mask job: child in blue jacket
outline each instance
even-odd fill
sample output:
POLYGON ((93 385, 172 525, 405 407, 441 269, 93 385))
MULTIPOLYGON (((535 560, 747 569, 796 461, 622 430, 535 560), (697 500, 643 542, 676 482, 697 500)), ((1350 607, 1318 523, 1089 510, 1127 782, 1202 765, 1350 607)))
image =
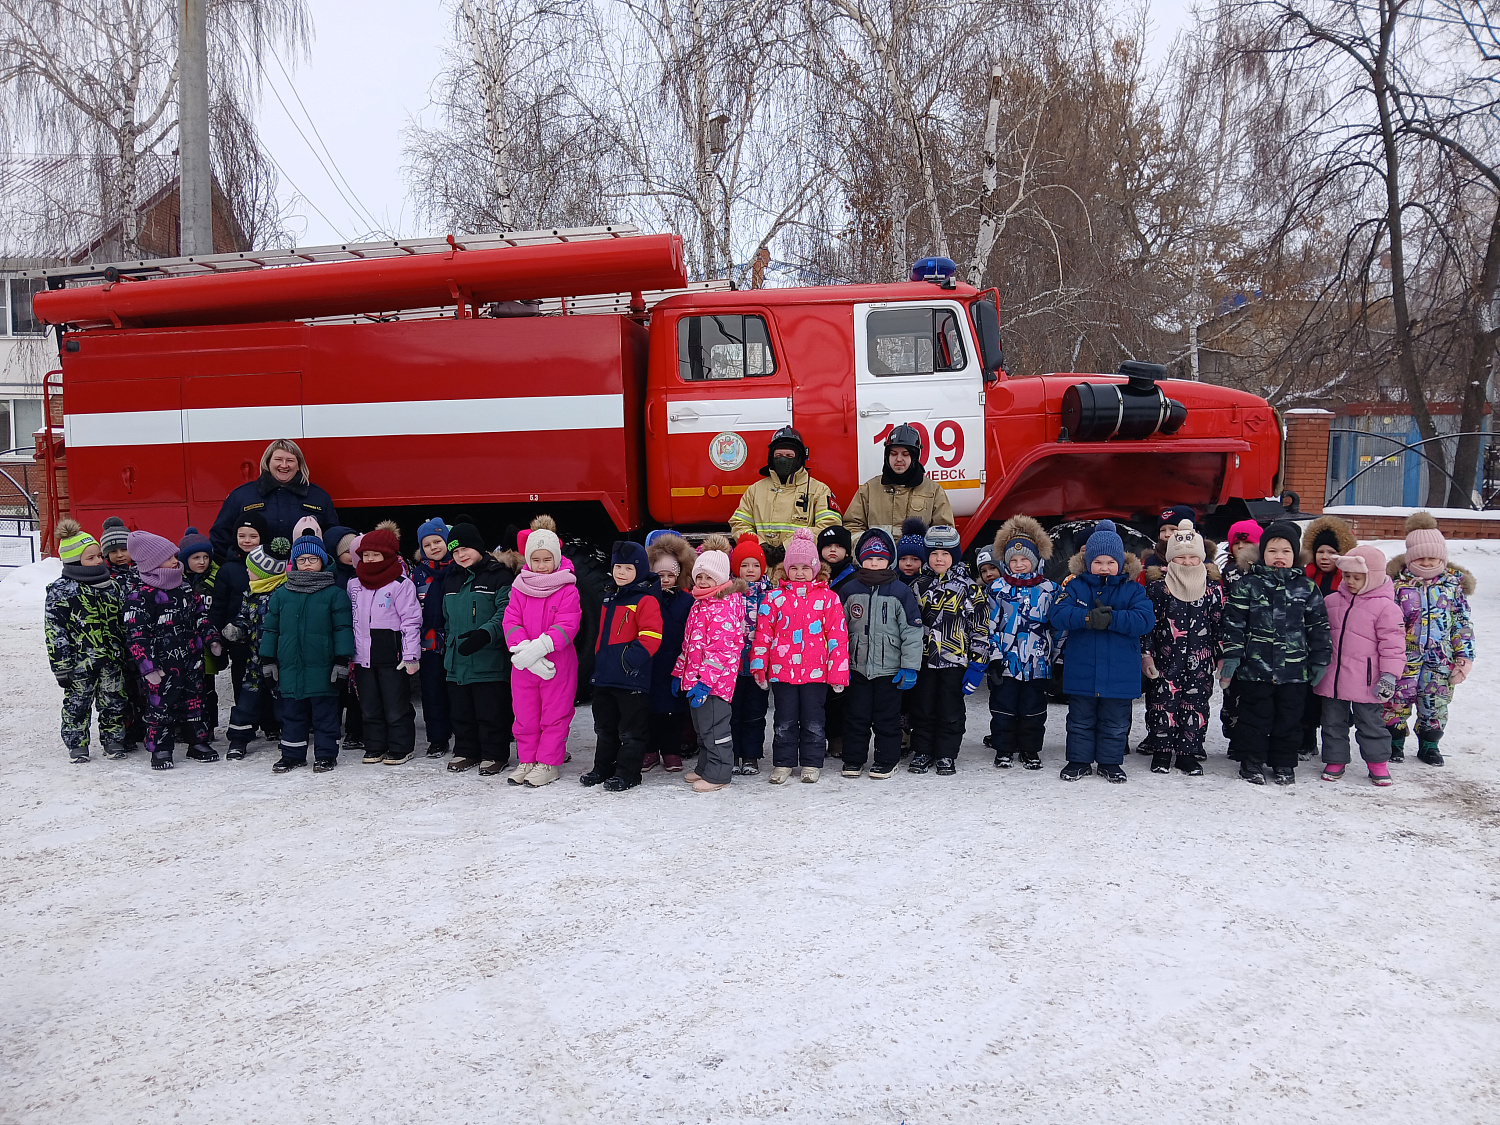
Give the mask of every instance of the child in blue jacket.
POLYGON ((1123 542, 1111 520, 1100 520, 1080 553, 1069 562, 1072 574, 1058 595, 1048 616, 1055 631, 1068 634, 1062 684, 1069 700, 1065 765, 1060 775, 1064 781, 1074 781, 1093 772, 1097 762, 1099 774, 1118 784, 1128 780, 1122 766, 1127 751, 1133 700, 1141 695, 1140 638, 1155 626, 1154 612, 1145 589, 1134 580, 1141 567, 1135 556, 1125 554, 1123 542))

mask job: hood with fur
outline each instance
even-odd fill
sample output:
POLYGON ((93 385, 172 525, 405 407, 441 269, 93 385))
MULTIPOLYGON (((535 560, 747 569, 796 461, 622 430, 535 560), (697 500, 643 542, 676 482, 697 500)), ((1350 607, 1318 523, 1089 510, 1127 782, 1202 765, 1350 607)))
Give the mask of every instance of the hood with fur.
POLYGON ((1315 551, 1314 544, 1319 535, 1329 531, 1333 532, 1337 538, 1337 554, 1346 555, 1359 544, 1351 526, 1344 520, 1336 516, 1324 515, 1312 521, 1304 530, 1299 551, 1299 563, 1304 566, 1313 563, 1315 551))
MULTIPOLYGON (((1136 555, 1127 551, 1124 556, 1125 564, 1121 572, 1133 581, 1142 573, 1142 563, 1136 555)), ((1085 548, 1080 548, 1071 558, 1068 565, 1069 573, 1076 576, 1086 572, 1085 559, 1085 548)))
MULTIPOLYGON (((1465 568, 1449 561, 1447 570, 1460 576, 1462 589, 1466 597, 1472 596, 1477 586, 1477 582, 1473 574, 1465 568)), ((1401 574, 1405 567, 1407 555, 1403 552, 1389 560, 1386 567, 1386 572, 1393 580, 1401 574)))
POLYGON ((1044 564, 1051 559, 1054 550, 1051 537, 1037 520, 1025 515, 1016 515, 1007 520, 998 531, 993 542, 996 560, 1003 560, 1005 544, 1017 537, 1024 537, 1036 543, 1038 556, 1044 564))
POLYGON ((680 570, 677 589, 685 590, 691 587, 693 568, 697 560, 697 554, 685 538, 675 533, 667 533, 657 537, 647 549, 647 554, 653 569, 660 558, 666 555, 672 555, 679 564, 680 570))

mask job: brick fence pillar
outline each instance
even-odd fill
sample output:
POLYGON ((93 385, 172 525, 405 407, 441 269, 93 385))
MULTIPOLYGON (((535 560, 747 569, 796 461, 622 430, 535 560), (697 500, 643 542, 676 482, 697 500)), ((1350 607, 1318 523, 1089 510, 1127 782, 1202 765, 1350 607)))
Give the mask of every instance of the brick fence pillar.
POLYGON ((1314 514, 1322 513, 1327 484, 1330 428, 1335 415, 1325 409, 1300 409, 1287 410, 1283 415, 1286 431, 1286 440, 1282 489, 1299 493, 1302 511, 1314 514))

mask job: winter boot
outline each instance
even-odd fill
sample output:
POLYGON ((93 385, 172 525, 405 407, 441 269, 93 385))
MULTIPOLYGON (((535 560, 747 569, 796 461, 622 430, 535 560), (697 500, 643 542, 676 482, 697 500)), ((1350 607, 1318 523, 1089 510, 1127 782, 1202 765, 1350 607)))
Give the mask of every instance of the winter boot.
POLYGON ((151 768, 154 770, 166 770, 173 769, 175 764, 170 750, 169 751, 153 752, 151 756, 151 768))
POLYGON ((801 769, 800 781, 804 783, 812 784, 818 781, 820 774, 820 767, 804 766, 801 769))
POLYGON ((1170 772, 1172 764, 1172 759, 1173 755, 1169 752, 1158 752, 1153 755, 1150 768, 1152 773, 1162 774, 1166 774, 1170 772))
POLYGON ((603 774, 595 770, 590 770, 579 777, 580 784, 586 787, 592 787, 601 784, 610 779, 603 774))
POLYGON ((336 759, 328 758, 319 758, 314 761, 312 769, 312 773, 325 773, 331 771, 336 768, 337 763, 336 759))
POLYGON ((1109 764, 1111 765, 1101 764, 1098 768, 1098 774, 1112 783, 1125 783, 1128 779, 1126 773, 1121 765, 1109 764))
POLYGON ((383 763, 385 756, 385 752, 371 747, 366 747, 363 754, 362 761, 363 764, 378 764, 383 763))
POLYGON ((661 755, 657 752, 648 752, 643 757, 641 769, 642 773, 648 772, 657 767, 661 760, 661 755))
POLYGON ((1193 753, 1177 754, 1175 765, 1176 769, 1186 776, 1198 777, 1203 775, 1202 764, 1193 753))
POLYGON ((557 780, 560 772, 558 767, 546 764, 535 764, 531 770, 526 774, 524 783, 526 787, 533 788, 543 787, 557 780))
POLYGON ((869 770, 868 777, 873 780, 885 780, 891 777, 898 769, 899 762, 884 764, 877 763, 872 764, 869 770))
POLYGON ((996 753, 994 760, 995 767, 1003 769, 1009 769, 1014 767, 1014 755, 1010 752, 1001 751, 996 753))
POLYGON ((668 754, 663 754, 661 759, 664 772, 675 773, 684 771, 684 761, 681 756, 668 754))
POLYGON ((429 743, 426 752, 427 758, 440 758, 444 756, 448 753, 448 747, 445 741, 444 743, 429 743))
POLYGON ((993 749, 993 736, 988 734, 983 737, 982 742, 986 748, 993 749))
POLYGON ((306 766, 306 761, 301 759, 295 759, 283 756, 272 767, 273 773, 280 774, 286 773, 294 769, 306 766))
POLYGON ((247 744, 241 744, 231 743, 226 750, 225 759, 229 761, 234 761, 243 760, 247 754, 247 744))
POLYGON ((1030 770, 1041 770, 1042 764, 1040 753, 1035 750, 1023 750, 1021 753, 1023 768, 1030 770))
POLYGON ((712 783, 700 778, 692 784, 693 791, 699 793, 707 793, 716 792, 727 787, 729 783, 712 783))
POLYGON ((399 750, 393 749, 386 753, 381 760, 383 764, 394 765, 404 764, 410 761, 414 755, 414 749, 399 750))
POLYGON ((1391 762, 1404 763, 1405 759, 1404 748, 1407 732, 1400 727, 1387 727, 1391 735, 1391 762))
POLYGON ((838 759, 842 760, 843 752, 843 739, 840 734, 839 736, 828 737, 827 744, 826 757, 838 759))
POLYGON ((768 780, 772 784, 780 785, 785 784, 793 772, 793 767, 779 767, 774 767, 768 780))
POLYGON ((1368 763, 1367 767, 1370 780, 1374 785, 1383 787, 1391 785, 1392 781, 1387 764, 1383 763, 1368 763))
POLYGON ((1251 763, 1241 761, 1238 773, 1239 778, 1252 784, 1264 786, 1265 782, 1263 768, 1251 763))
POLYGON ((502 772, 509 763, 508 757, 505 761, 497 760, 485 760, 481 761, 478 772, 480 776, 493 776, 502 772))
POLYGON ((82 764, 90 761, 90 755, 87 747, 84 747, 76 749, 70 750, 70 761, 75 764, 82 764))
POLYGON ((1135 751, 1138 755, 1155 757, 1156 753, 1153 747, 1151 738, 1149 735, 1136 747, 1135 751))
POLYGON ((449 772, 461 773, 481 764, 480 759, 461 756, 456 754, 449 762, 447 768, 449 772))
POLYGON ((539 764, 535 762, 520 762, 507 778, 507 784, 518 786, 525 784, 528 774, 534 769, 539 768, 539 764))
POLYGON ((845 762, 840 772, 842 777, 849 778, 857 778, 861 776, 864 768, 863 764, 856 765, 851 763, 845 762))
POLYGON ((1065 781, 1075 781, 1093 773, 1093 763, 1069 761, 1060 772, 1060 778, 1065 781))
POLYGON ((1444 766, 1444 759, 1439 749, 1437 741, 1420 740, 1417 755, 1419 761, 1432 766, 1444 766))
POLYGON ((1346 771, 1346 765, 1339 763, 1326 763, 1321 774, 1321 779, 1326 781, 1335 782, 1342 779, 1346 771))
POLYGON ((948 757, 941 757, 936 759, 935 765, 936 773, 941 776, 950 776, 956 774, 956 764, 955 759, 948 757))
POLYGON ((743 760, 743 764, 740 773, 745 776, 754 776, 760 774, 759 758, 748 758, 743 760))
POLYGON ((126 756, 126 751, 123 743, 116 741, 105 742, 103 749, 103 757, 107 760, 123 760, 126 756))
POLYGON ((633 781, 617 776, 604 780, 602 787, 604 791, 613 792, 624 792, 640 784, 640 781, 633 781))
POLYGON ((196 761, 207 762, 217 762, 220 757, 217 751, 208 746, 201 744, 196 744, 185 752, 185 757, 196 761))
POLYGON ((346 738, 342 745, 344 750, 349 751, 364 751, 365 745, 361 739, 353 738, 346 738))
POLYGON ((915 754, 908 767, 909 772, 916 774, 926 774, 932 766, 935 758, 929 754, 915 754))
POLYGON ((1281 786, 1287 786, 1295 784, 1295 772, 1293 768, 1283 767, 1278 767, 1273 769, 1273 775, 1272 779, 1275 784, 1281 786))

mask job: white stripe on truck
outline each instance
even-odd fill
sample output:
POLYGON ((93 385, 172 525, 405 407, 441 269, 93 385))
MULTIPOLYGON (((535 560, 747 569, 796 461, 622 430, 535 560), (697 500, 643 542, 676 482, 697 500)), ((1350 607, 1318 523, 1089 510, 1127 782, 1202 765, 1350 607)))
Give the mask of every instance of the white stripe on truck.
POLYGON ((624 428, 624 402, 618 394, 546 397, 467 399, 188 409, 66 415, 65 444, 73 448, 219 442, 246 440, 445 435, 571 430, 607 430, 624 428))

